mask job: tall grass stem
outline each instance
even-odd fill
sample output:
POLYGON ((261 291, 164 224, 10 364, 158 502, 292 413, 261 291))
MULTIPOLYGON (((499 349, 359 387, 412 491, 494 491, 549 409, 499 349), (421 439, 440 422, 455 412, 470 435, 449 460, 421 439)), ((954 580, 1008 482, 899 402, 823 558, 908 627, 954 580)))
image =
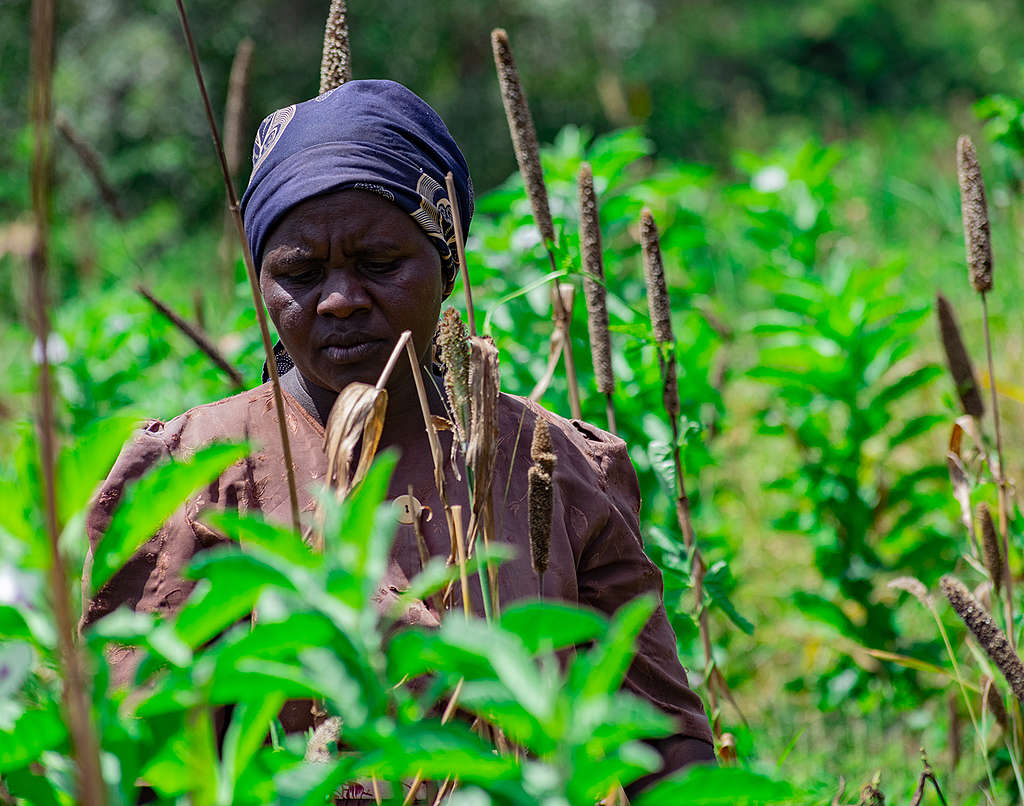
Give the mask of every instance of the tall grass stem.
POLYGON ((458 262, 463 283, 466 304, 469 333, 472 338, 477 335, 474 309, 466 256, 465 243, 456 189, 453 174, 449 171, 446 175, 447 194, 451 208, 453 225, 455 232, 458 262))
POLYGON ((38 394, 40 453, 45 524, 50 550, 49 572, 59 651, 64 673, 64 693, 74 761, 77 768, 77 788, 80 801, 85 806, 103 806, 106 802, 106 792, 101 769, 98 741, 90 710, 90 681, 75 642, 75 632, 65 561, 59 544, 60 532, 57 512, 56 461, 57 447, 54 396, 49 353, 50 325, 47 294, 53 134, 52 129, 52 84, 56 14, 54 0, 33 0, 31 46, 31 113, 33 128, 33 149, 30 180, 34 228, 34 235, 30 256, 30 306, 36 338, 40 347, 38 394))
POLYGON ((301 534, 298 498, 283 396, 265 310, 252 254, 247 240, 236 194, 202 73, 195 44, 182 0, 175 0, 189 52, 221 170, 228 198, 229 211, 234 219, 237 232, 242 244, 244 259, 264 350, 267 369, 270 379, 278 422, 288 488, 293 529, 301 534))

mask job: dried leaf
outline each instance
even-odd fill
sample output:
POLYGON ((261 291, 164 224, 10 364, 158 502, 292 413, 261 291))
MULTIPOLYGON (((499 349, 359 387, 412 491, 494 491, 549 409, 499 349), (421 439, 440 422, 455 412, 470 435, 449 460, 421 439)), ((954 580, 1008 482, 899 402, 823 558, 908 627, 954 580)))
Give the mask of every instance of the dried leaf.
POLYGON ((500 372, 498 351, 490 337, 472 337, 470 341, 469 374, 470 413, 471 419, 467 452, 467 464, 473 474, 473 492, 472 513, 478 517, 485 503, 490 497, 494 474, 498 436, 498 404, 500 389, 500 372))
POLYGON ((328 483, 336 489, 337 499, 342 500, 365 478, 374 457, 384 423, 388 397, 386 389, 378 389, 371 385, 357 382, 348 385, 339 395, 328 417, 325 432, 324 449, 327 455, 328 483), (361 440, 360 454, 353 473, 352 468, 354 453, 361 440))

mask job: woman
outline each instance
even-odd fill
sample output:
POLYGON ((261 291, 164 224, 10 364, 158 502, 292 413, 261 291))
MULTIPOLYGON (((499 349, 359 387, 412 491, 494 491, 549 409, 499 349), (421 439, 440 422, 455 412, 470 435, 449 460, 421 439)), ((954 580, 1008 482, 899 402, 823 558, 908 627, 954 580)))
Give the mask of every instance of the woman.
MULTIPOLYGON (((280 337, 277 361, 285 394, 286 417, 302 510, 313 510, 312 485, 325 479, 324 424, 337 394, 352 381, 374 384, 401 332, 408 329, 426 374, 442 301, 451 293, 458 271, 451 211, 444 187, 445 174, 454 173, 461 219, 467 230, 473 209, 472 185, 464 158, 437 113, 408 89, 389 81, 353 81, 308 102, 278 110, 261 124, 254 148, 252 177, 242 202, 246 230, 267 306, 280 337)), ((529 451, 515 448, 521 422, 524 446, 540 417, 547 421, 558 462, 554 476, 554 513, 549 567, 543 578, 543 594, 611 612, 644 591, 661 595, 661 574, 644 553, 638 528, 639 488, 623 441, 585 423, 565 420, 519 397, 500 396, 497 470, 493 490, 498 535, 520 549, 517 558, 499 567, 498 582, 501 602, 537 595, 537 580, 529 564, 526 494, 529 451)), ((289 498, 271 390, 266 385, 190 411, 167 423, 152 422, 123 452, 102 489, 87 526, 92 549, 100 539, 126 484, 160 460, 189 454, 213 440, 246 440, 258 447, 173 517, 86 606, 86 626, 124 603, 144 612, 174 613, 192 589, 179 572, 195 553, 221 539, 196 517, 207 505, 260 511, 271 520, 289 522, 289 498)), ((663 774, 694 760, 714 760, 709 726, 699 698, 688 688, 663 606, 659 606, 640 636, 637 655, 624 685, 677 719, 678 734, 654 743, 664 759, 663 774)), ((389 496, 412 493, 425 505, 440 513, 429 449, 410 368, 401 362, 388 383, 389 401, 380 445, 401 449, 389 496)), ((421 566, 412 526, 400 524, 382 589, 404 588, 421 566)), ((447 556, 450 543, 442 517, 423 524, 430 553, 447 556)), ((288 730, 303 730, 313 722, 308 703, 291 703, 281 718, 288 730)), ((130 684, 135 670, 130 650, 111 660, 115 683, 130 684)), ((448 468, 451 502, 469 506, 466 488, 448 468)), ((446 415, 439 382, 427 385, 434 414, 446 415)), ((420 609, 417 620, 433 622, 438 614, 420 609)), ((478 611, 482 611, 478 585, 470 592, 478 611)))

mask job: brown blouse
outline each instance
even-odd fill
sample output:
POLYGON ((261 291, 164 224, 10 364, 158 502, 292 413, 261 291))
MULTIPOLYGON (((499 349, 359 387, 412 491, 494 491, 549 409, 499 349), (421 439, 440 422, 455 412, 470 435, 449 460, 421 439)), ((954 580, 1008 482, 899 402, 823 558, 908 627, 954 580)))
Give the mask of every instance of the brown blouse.
MULTIPOLYGON (((554 473, 554 510, 549 566, 543 578, 543 595, 589 606, 609 615, 640 593, 655 592, 660 604, 640 636, 636 655, 624 685, 676 719, 677 735, 654 743, 665 761, 664 773, 691 760, 712 758, 710 728, 700 698, 691 690, 677 654, 675 637, 663 609, 661 573, 644 552, 638 521, 641 494, 624 441, 585 422, 560 418, 528 400, 502 393, 499 406, 499 441, 493 492, 497 535, 517 548, 517 557, 498 567, 499 598, 503 603, 538 594, 538 583, 529 563, 527 485, 530 442, 537 417, 547 419, 557 463, 554 473)), ((91 555, 109 523, 126 484, 163 460, 182 460, 214 441, 246 441, 256 448, 180 508, 84 608, 83 628, 124 604, 140 612, 175 613, 196 584, 181 578, 180 572, 194 554, 223 540, 196 518, 201 510, 211 507, 261 512, 268 520, 290 523, 289 500, 271 387, 266 385, 193 409, 166 423, 152 421, 125 447, 98 494, 86 523, 91 555)), ((325 479, 324 428, 293 398, 285 394, 288 427, 302 510, 313 511, 311 487, 325 479)), ((420 569, 420 559, 411 525, 399 525, 382 591, 403 587, 420 569)), ((135 674, 132 649, 110 657, 114 684, 130 684, 135 674)), ((287 730, 303 730, 311 724, 309 708, 295 707, 281 714, 287 730)), ((452 503, 469 504, 466 485, 448 464, 447 485, 452 503)), ((448 556, 448 539, 436 530, 427 536, 431 554, 448 556)), ((442 511, 434 490, 413 491, 435 514, 442 511)), ((470 595, 478 613, 483 613, 478 581, 473 579, 470 595)), ((434 619, 422 608, 406 620, 422 623, 434 619)), ((392 498, 407 491, 394 489, 392 498)))

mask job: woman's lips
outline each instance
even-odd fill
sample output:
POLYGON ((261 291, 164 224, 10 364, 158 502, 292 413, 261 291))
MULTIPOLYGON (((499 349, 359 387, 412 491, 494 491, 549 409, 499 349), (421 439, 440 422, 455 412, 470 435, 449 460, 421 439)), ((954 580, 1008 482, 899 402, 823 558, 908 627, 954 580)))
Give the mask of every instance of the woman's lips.
POLYGON ((321 353, 330 361, 337 364, 347 364, 356 363, 364 360, 379 350, 384 341, 370 338, 369 340, 345 344, 329 344, 320 348, 321 353))

